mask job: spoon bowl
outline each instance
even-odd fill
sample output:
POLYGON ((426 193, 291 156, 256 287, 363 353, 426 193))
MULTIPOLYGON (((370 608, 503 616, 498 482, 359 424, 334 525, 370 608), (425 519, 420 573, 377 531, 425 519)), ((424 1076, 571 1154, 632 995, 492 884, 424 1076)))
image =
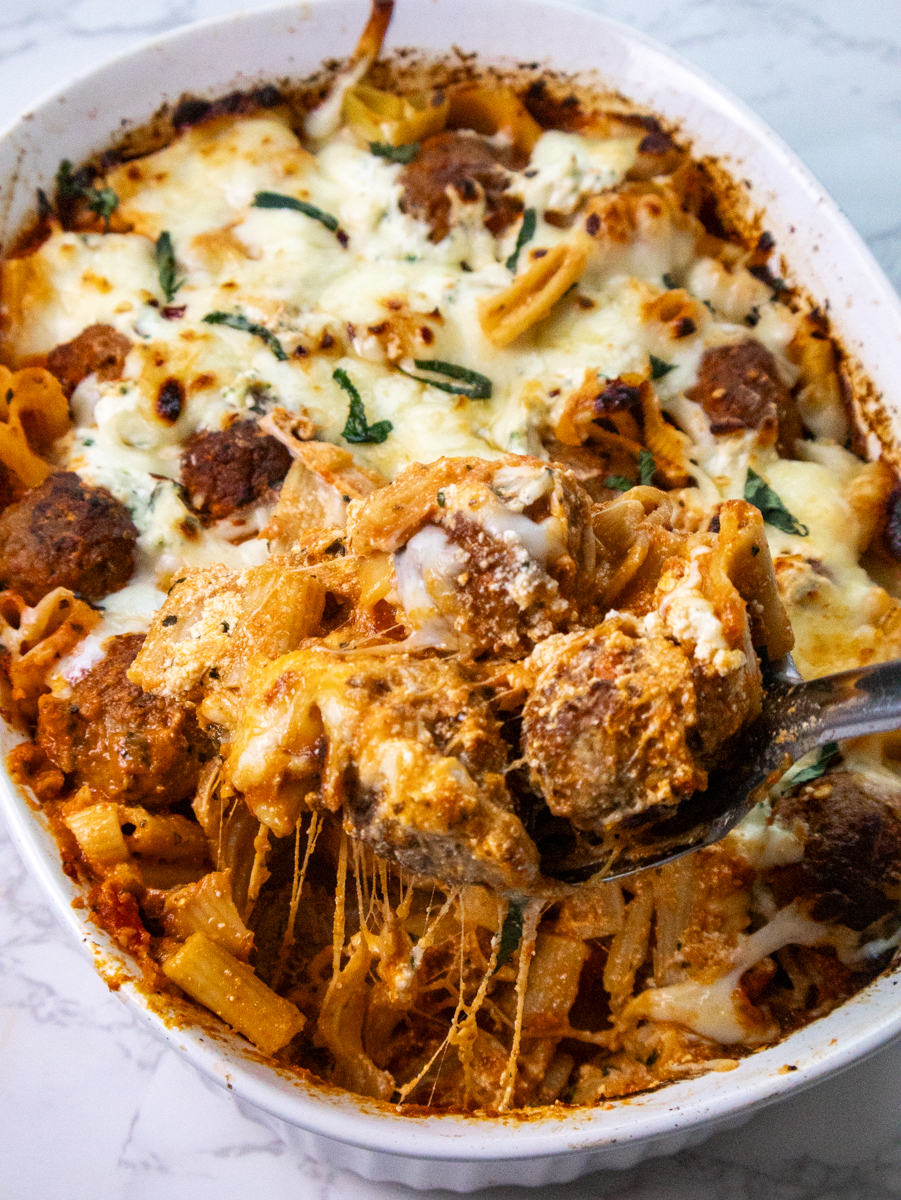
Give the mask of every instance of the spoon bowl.
POLYGON ((645 813, 642 825, 635 827, 619 826, 616 832, 600 837, 556 826, 541 841, 543 875, 573 885, 599 874, 610 880, 625 877, 722 840, 765 796, 797 759, 819 746, 847 738, 901 728, 901 659, 870 665, 803 682, 790 656, 764 668, 764 699, 761 713, 737 737, 723 763, 710 773, 707 789, 682 802, 674 814, 655 821, 645 813))

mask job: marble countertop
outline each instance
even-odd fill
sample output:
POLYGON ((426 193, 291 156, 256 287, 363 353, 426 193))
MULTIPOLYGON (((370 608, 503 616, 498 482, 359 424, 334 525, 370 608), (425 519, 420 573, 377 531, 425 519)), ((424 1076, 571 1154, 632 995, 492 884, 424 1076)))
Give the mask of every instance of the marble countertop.
MULTIPOLYGON (((107 989, 55 918, 0 828, 0 1195, 6 1200, 228 1200, 264 1196, 327 1200, 412 1200, 418 1194, 398 1185, 373 1184, 297 1157, 257 1120, 156 1042, 107 989)), ((869 244, 896 287, 901 288, 901 4, 894 0, 616 0, 584 3, 640 29, 673 47, 741 96, 797 151, 831 192, 869 244)), ((545 1190, 555 1200, 757 1200, 896 1200, 901 1194, 901 1043, 802 1095, 769 1108, 737 1132, 717 1135, 698 1150, 545 1190)), ((141 40, 191 21, 259 5, 231 0, 2 0, 0 7, 0 127, 62 83, 141 40)), ((481 1194, 486 1200, 527 1200, 528 1191, 497 1187, 481 1194)))

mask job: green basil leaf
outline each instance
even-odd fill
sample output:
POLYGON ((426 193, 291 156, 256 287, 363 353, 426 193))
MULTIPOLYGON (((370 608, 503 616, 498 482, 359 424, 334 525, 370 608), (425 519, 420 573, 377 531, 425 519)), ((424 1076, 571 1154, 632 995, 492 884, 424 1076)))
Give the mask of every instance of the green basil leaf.
POLYGON ((256 193, 252 206, 263 209, 287 209, 299 212, 318 221, 333 233, 340 234, 339 223, 337 219, 316 206, 293 197, 272 192, 264 191, 256 193))
POLYGON ((653 454, 644 448, 640 453, 639 458, 639 471, 640 481, 642 485, 647 486, 651 485, 656 469, 656 465, 653 454))
POLYGON ((348 395, 350 402, 347 420, 342 435, 346 441, 355 444, 378 444, 385 441, 393 428, 393 424, 388 420, 383 420, 370 425, 367 420, 364 405, 358 391, 345 370, 338 367, 333 373, 333 378, 348 395))
POLYGON ((223 325, 233 329, 249 333, 263 340, 279 361, 288 361, 289 357, 283 348, 277 337, 261 324, 249 321, 247 317, 242 314, 233 314, 217 311, 204 315, 203 322, 215 325, 223 325))
POLYGON ((72 170, 72 164, 70 160, 65 159, 60 162, 56 177, 56 185, 58 193, 61 198, 76 198, 81 195, 82 185, 78 183, 72 170))
POLYGON ((110 187, 99 190, 92 187, 83 188, 83 194, 89 209, 103 218, 106 231, 109 231, 110 218, 119 204, 118 196, 110 187))
POLYGON ((57 193, 60 199, 84 199, 89 209, 103 218, 107 232, 109 228, 110 218, 119 205, 119 198, 112 188, 98 189, 82 181, 79 177, 85 178, 86 171, 73 172, 71 161, 64 158, 61 162, 56 177, 57 193))
POLYGON ((505 262, 507 267, 512 273, 516 271, 520 254, 525 245, 534 237, 537 223, 536 210, 533 208, 529 208, 524 211, 522 221, 517 238, 514 251, 505 262))
POLYGON ((670 372, 675 369, 675 364, 668 363, 651 354, 649 357, 651 369, 651 379, 655 381, 662 378, 670 372))
POLYGON ((401 373, 450 394, 462 395, 475 400, 483 400, 490 399, 492 395, 492 381, 485 376, 473 370, 440 360, 414 360, 415 367, 421 370, 443 375, 460 383, 450 383, 440 380, 434 380, 415 375, 398 366, 401 373))
POLYGON ((369 142, 369 149, 372 154, 392 162, 407 165, 414 159, 420 150, 420 143, 416 142, 395 146, 387 143, 369 142))
POLYGON ((633 481, 623 476, 617 475, 612 475, 607 477, 604 482, 604 487, 615 489, 624 492, 632 489, 635 485, 633 481))
POLYGON ((664 273, 662 276, 662 281, 665 287, 669 290, 674 290, 679 286, 670 274, 664 273))
POLYGON ((523 931, 523 916, 526 902, 512 899, 508 903, 507 912, 501 930, 495 972, 508 963, 513 957, 520 945, 523 931))
POLYGON ((793 767, 783 776, 778 785, 781 792, 816 779, 822 776, 840 755, 838 743, 830 742, 820 747, 816 761, 807 767, 799 768, 793 767))
POLYGON ((155 245, 155 255, 160 286, 166 300, 170 303, 185 281, 183 278, 179 279, 173 245, 170 233, 165 230, 160 233, 155 245))
POLYGON ((759 509, 764 520, 783 532, 805 537, 810 533, 808 527, 799 522, 786 508, 774 490, 759 476, 749 468, 744 491, 744 499, 759 509))

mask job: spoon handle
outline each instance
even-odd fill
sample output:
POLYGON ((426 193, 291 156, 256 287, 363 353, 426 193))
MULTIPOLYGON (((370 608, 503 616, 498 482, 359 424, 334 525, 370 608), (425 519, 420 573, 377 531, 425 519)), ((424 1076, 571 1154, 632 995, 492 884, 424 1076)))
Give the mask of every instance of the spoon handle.
POLYGON ((871 733, 886 732, 901 728, 901 659, 858 668, 806 682, 781 687, 768 705, 768 724, 779 727, 781 745, 796 757, 824 743, 871 733))

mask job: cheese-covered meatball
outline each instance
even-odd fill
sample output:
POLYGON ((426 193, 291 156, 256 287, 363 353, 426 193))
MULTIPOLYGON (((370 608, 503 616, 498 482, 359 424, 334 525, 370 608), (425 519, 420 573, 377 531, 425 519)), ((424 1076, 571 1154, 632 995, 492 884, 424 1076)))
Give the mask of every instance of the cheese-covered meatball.
POLYGON ((72 472, 52 473, 46 481, 0 514, 0 583, 18 592, 32 606, 57 587, 64 587, 95 601, 126 586, 133 572, 135 545, 139 534, 126 508, 104 488, 89 486, 72 472))
POLYGON ((201 765, 215 752, 212 740, 199 727, 192 707, 171 699, 153 696, 128 680, 126 673, 145 639, 141 634, 131 634, 109 640, 106 657, 73 684, 70 696, 45 695, 40 700, 36 742, 74 787, 88 785, 95 794, 127 804, 139 804, 151 809, 165 808, 194 795, 201 765))
POLYGON ((267 498, 272 488, 283 481, 291 465, 291 456, 287 448, 275 438, 264 433, 253 420, 242 420, 221 431, 198 430, 189 440, 182 456, 181 478, 188 491, 192 506, 207 521, 216 521, 230 516, 243 507, 267 498))
POLYGON ((637 621, 619 613, 592 630, 555 636, 547 640, 533 653, 530 664, 537 674, 523 713, 524 750, 533 781, 556 816, 568 818, 576 827, 601 832, 609 823, 675 805, 706 784, 706 773, 699 761, 697 742, 698 704, 691 662, 682 649, 667 638, 642 634, 637 621))
POLYGON ((567 470, 536 459, 511 455, 492 463, 478 459, 442 459, 430 465, 408 467, 393 484, 372 495, 361 507, 352 506, 349 528, 350 547, 357 553, 392 552, 397 595, 410 628, 419 634, 421 644, 435 644, 476 654, 486 651, 505 657, 527 654, 538 641, 593 612, 595 545, 590 498, 567 470))

